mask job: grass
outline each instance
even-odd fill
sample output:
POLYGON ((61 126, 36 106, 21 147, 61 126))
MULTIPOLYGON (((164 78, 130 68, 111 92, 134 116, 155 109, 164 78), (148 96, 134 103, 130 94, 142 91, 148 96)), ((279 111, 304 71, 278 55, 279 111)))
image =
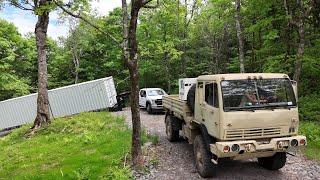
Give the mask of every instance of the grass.
POLYGON ((30 138, 25 138, 24 134, 28 129, 28 125, 13 131, 10 135, 0 139, 0 179, 101 179, 131 179, 131 172, 130 168, 123 165, 124 157, 129 153, 131 145, 131 132, 125 124, 123 118, 112 117, 108 112, 94 112, 89 113, 84 113, 66 118, 55 119, 51 125, 38 131, 30 138))
POLYGON ((312 159, 314 159, 318 161, 320 161, 320 124, 315 122, 311 122, 301 121, 300 124, 300 129, 299 127, 300 134, 305 135, 307 138, 307 145, 303 152, 304 152, 306 156, 312 159))

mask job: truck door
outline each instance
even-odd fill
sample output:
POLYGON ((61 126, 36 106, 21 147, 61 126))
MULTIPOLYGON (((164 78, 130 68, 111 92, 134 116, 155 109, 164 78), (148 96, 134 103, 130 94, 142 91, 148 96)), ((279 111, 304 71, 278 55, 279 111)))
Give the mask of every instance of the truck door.
POLYGON ((146 91, 144 90, 140 90, 139 97, 139 105, 142 107, 146 107, 146 91))
POLYGON ((207 130, 210 135, 218 137, 219 133, 219 121, 220 123, 219 116, 219 104, 218 87, 216 82, 205 82, 204 85, 204 94, 200 108, 201 108, 202 122, 202 123, 206 125, 207 130))

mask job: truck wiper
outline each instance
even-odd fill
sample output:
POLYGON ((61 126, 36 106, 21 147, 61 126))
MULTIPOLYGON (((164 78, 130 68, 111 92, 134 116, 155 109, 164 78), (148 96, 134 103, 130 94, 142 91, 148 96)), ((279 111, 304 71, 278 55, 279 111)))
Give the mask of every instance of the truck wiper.
POLYGON ((247 111, 256 112, 254 111, 256 110, 251 107, 234 107, 232 108, 226 108, 226 111, 229 111, 227 112, 232 111, 247 111))
POLYGON ((280 105, 267 105, 262 107, 269 107, 274 109, 279 108, 285 108, 289 110, 294 106, 282 105, 278 104, 280 105))

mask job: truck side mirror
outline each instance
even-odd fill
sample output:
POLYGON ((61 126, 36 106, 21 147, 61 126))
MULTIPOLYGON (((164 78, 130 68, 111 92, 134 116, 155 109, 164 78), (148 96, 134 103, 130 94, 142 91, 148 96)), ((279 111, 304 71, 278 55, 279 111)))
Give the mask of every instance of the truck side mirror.
POLYGON ((295 96, 297 102, 298 100, 298 89, 297 82, 293 80, 291 80, 291 82, 295 96))

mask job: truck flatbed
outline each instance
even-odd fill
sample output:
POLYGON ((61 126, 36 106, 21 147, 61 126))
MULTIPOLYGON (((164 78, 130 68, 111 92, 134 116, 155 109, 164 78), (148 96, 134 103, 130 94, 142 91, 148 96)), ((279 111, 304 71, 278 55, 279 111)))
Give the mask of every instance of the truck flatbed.
POLYGON ((188 117, 192 117, 192 114, 187 105, 186 101, 181 100, 179 99, 179 95, 168 95, 163 98, 163 105, 166 111, 170 111, 170 112, 174 113, 175 116, 181 119, 188 119, 188 117))

